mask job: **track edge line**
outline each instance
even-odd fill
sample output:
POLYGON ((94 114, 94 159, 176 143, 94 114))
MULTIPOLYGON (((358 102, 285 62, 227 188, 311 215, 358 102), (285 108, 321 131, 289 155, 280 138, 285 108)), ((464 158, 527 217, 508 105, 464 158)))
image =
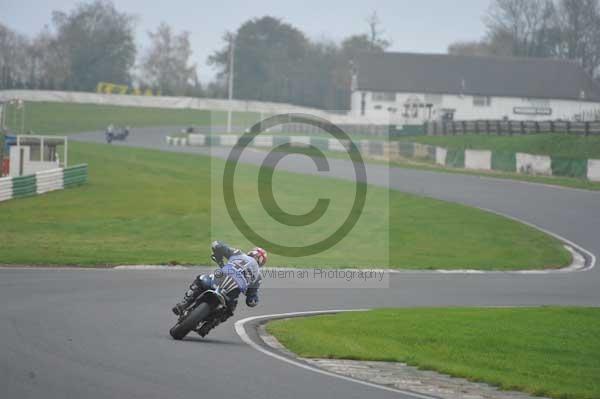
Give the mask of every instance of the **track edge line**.
POLYGON ((249 317, 236 321, 234 325, 235 331, 242 340, 244 342, 254 349, 268 356, 306 370, 308 370, 323 375, 336 378, 374 388, 405 395, 420 399, 439 399, 434 396, 430 396, 410 391, 398 389, 383 385, 377 384, 327 371, 296 360, 286 357, 264 347, 252 340, 246 331, 245 324, 259 320, 266 320, 280 318, 340 313, 366 311, 370 309, 341 309, 339 310, 329 310, 313 311, 293 312, 249 317))

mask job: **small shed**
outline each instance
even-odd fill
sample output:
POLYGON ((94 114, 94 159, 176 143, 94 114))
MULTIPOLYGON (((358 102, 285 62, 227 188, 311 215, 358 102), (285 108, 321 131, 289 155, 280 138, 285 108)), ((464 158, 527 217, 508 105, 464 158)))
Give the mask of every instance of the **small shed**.
POLYGON ((6 136, 4 146, 4 158, 2 161, 2 176, 9 176, 14 177, 19 176, 30 175, 41 171, 67 167, 68 138, 59 136, 21 135, 14 136, 6 136), (62 151, 62 157, 59 155, 62 151))

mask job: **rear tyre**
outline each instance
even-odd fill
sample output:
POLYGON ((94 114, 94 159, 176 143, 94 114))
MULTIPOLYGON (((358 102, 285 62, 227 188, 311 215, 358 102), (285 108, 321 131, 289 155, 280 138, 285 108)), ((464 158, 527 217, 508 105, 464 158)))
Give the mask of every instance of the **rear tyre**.
POLYGON ((189 332, 196 328, 198 324, 202 321, 210 314, 211 310, 210 306, 206 303, 201 303, 199 306, 189 313, 187 317, 179 323, 170 329, 170 334, 174 340, 180 340, 184 338, 189 332))

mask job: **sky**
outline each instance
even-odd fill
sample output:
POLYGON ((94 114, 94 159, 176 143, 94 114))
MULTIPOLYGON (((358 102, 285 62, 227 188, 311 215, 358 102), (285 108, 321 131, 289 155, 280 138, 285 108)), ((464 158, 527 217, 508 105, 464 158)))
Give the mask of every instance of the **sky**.
MULTIPOLYGON (((189 31, 193 52, 193 60, 197 65, 200 80, 206 82, 214 77, 215 71, 205 63, 208 56, 223 46, 222 36, 225 31, 234 31, 246 20, 267 15, 279 18, 301 30, 311 39, 325 39, 338 41, 353 34, 365 33, 368 29, 365 19, 376 10, 385 36, 392 44, 388 51, 399 51, 437 53, 446 53, 448 44, 461 40, 477 40, 484 35, 485 29, 482 18, 489 6, 490 0, 374 0, 366 1, 344 0, 305 0, 292 2, 279 0, 233 0, 229 1, 183 0, 158 1, 138 0, 113 0, 117 10, 136 16, 136 39, 140 47, 148 46, 147 32, 155 29, 163 21, 172 26, 175 31, 189 31)), ((80 0, 0 0, 0 22, 23 34, 34 35, 50 22, 53 10, 70 11, 80 0)))

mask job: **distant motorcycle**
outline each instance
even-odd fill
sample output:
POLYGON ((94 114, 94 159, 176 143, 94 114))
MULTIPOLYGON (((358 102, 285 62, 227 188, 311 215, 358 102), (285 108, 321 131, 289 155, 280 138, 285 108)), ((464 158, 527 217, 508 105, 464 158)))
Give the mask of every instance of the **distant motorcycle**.
POLYGON ((129 136, 130 131, 128 127, 123 128, 116 131, 115 131, 114 127, 110 126, 109 126, 105 132, 106 140, 108 144, 112 143, 112 141, 126 141, 128 136, 129 136))
POLYGON ((177 323, 170 330, 170 334, 174 340, 182 340, 189 332, 194 331, 203 337, 220 321, 228 310, 228 300, 227 293, 231 283, 231 278, 226 276, 221 276, 213 280, 214 282, 212 288, 205 291, 198 296, 195 300, 179 317, 177 323))

